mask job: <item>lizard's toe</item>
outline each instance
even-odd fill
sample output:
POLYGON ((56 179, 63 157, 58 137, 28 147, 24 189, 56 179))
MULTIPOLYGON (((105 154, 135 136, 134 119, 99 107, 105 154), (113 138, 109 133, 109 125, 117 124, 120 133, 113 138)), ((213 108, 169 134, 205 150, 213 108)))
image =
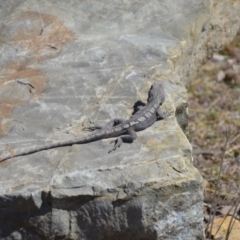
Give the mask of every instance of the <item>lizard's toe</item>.
POLYGON ((81 130, 86 131, 90 131, 101 130, 101 127, 95 126, 91 127, 85 127, 81 130))
POLYGON ((116 144, 117 143, 117 139, 113 139, 115 140, 110 141, 110 144, 115 143, 116 144))
POLYGON ((112 153, 110 152, 114 151, 122 145, 122 139, 121 138, 117 138, 117 139, 111 141, 110 143, 115 143, 114 148, 113 146, 112 150, 111 150, 107 153, 112 153))

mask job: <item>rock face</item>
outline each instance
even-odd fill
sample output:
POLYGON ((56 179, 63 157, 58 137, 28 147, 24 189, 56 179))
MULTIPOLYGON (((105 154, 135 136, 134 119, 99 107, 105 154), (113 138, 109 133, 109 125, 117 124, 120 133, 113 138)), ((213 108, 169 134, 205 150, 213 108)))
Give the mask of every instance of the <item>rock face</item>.
POLYGON ((166 96, 162 109, 176 112, 168 118, 139 133, 136 141, 132 144, 125 144, 115 152, 108 154, 110 140, 101 140, 93 143, 53 149, 11 159, 0 163, 0 239, 85 239, 89 240, 130 239, 204 239, 203 226, 201 177, 191 162, 191 147, 187 139, 187 96, 185 87, 198 68, 212 52, 231 40, 238 31, 240 11, 239 2, 223 0, 186 0, 178 1, 158 0, 114 1, 110 0, 100 1, 78 0, 80 1, 9 0, 0 2, 0 65, 0 154, 56 141, 75 138, 88 133, 82 132, 83 126, 90 126, 92 121, 96 124, 102 124, 114 118, 130 118, 136 100, 146 101, 149 87, 155 79, 164 81, 166 96))

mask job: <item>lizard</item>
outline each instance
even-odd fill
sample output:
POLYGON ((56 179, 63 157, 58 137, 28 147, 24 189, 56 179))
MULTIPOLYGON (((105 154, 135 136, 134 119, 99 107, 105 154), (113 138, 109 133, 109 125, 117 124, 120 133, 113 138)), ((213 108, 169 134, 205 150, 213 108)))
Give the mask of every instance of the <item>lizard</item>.
POLYGON ((11 153, 9 153, 2 158, 0 158, 0 162, 4 161, 11 158, 21 156, 27 155, 41 151, 59 147, 67 146, 71 146, 75 144, 84 144, 104 139, 118 137, 109 143, 114 143, 113 149, 108 152, 114 151, 121 146, 123 142, 126 143, 131 143, 136 140, 137 136, 136 132, 141 131, 149 127, 154 124, 157 120, 161 120, 171 115, 169 112, 162 112, 159 107, 162 105, 165 100, 165 93, 163 83, 158 80, 154 81, 149 90, 148 95, 147 104, 138 107, 136 112, 127 120, 117 118, 110 121, 103 127, 91 127, 87 129, 92 130, 98 130, 84 137, 78 138, 71 140, 61 141, 47 145, 43 145, 38 147, 31 148, 21 151, 21 150, 11 153))

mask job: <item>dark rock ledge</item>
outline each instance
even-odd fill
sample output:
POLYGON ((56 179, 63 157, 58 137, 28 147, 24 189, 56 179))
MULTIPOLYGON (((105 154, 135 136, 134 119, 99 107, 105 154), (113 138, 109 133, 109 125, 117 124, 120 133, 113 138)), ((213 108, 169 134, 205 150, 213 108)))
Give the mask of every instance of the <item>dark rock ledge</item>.
POLYGON ((110 140, 103 140, 88 144, 54 149, 11 159, 0 163, 0 239, 85 239, 89 240, 126 239, 142 240, 159 239, 204 239, 203 225, 201 176, 192 164, 191 153, 192 149, 187 138, 187 123, 188 119, 186 86, 198 69, 214 51, 220 48, 234 37, 239 27, 240 6, 238 1, 216 0, 192 0, 170 1, 166 0, 102 1, 87 1, 1 0, 0 8, 0 156, 19 148, 23 149, 49 142, 71 139, 84 135, 83 126, 89 126, 89 121, 101 124, 115 117, 128 118, 131 114, 134 103, 138 100, 146 101, 149 86, 156 79, 164 82, 167 96, 162 108, 176 112, 172 116, 139 133, 136 141, 132 144, 125 144, 115 152, 108 154, 110 140))

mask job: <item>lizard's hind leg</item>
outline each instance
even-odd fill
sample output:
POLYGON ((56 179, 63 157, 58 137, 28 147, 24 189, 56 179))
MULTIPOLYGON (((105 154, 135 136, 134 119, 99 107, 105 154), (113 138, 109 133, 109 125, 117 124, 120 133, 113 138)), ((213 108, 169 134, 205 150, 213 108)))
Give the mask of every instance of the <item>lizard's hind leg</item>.
POLYGON ((117 119, 114 119, 109 122, 104 126, 103 127, 98 125, 90 127, 84 127, 83 130, 85 131, 89 131, 102 130, 102 129, 104 130, 111 129, 111 128, 124 122, 126 120, 115 118, 117 119))
POLYGON ((110 152, 114 151, 121 146, 123 142, 126 143, 132 143, 135 139, 136 141, 137 135, 133 128, 129 128, 127 131, 127 134, 123 134, 125 135, 120 136, 116 139, 113 140, 109 143, 115 143, 113 148, 107 153, 112 153, 110 152))

